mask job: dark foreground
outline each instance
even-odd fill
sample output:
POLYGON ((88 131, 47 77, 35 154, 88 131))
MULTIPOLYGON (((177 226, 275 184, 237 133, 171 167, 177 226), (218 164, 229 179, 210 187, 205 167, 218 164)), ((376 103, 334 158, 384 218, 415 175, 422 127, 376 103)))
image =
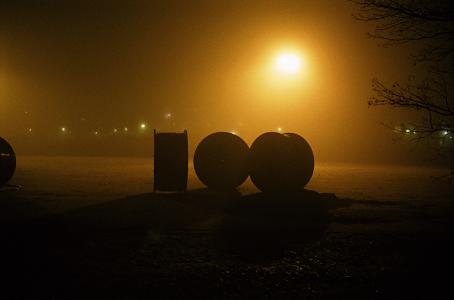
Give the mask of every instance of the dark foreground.
POLYGON ((308 190, 289 195, 268 195, 257 193, 243 196, 237 192, 217 193, 202 189, 182 194, 141 194, 53 214, 42 214, 37 217, 26 217, 28 210, 39 211, 40 207, 34 207, 33 197, 25 198, 12 191, 0 193, 1 227, 2 298, 111 298, 120 299, 143 298, 221 298, 226 299, 249 298, 311 298, 316 299, 363 298, 409 298, 424 299, 452 295, 452 272, 454 265, 454 211, 452 205, 413 205, 408 202, 365 201, 340 199, 331 194, 322 194, 308 190))

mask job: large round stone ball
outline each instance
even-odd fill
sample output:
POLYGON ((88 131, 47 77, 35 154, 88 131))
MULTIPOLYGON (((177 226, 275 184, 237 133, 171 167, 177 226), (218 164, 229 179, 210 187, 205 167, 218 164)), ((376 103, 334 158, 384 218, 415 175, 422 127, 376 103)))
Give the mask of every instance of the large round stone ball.
POLYGON ((11 147, 7 141, 1 138, 0 139, 0 186, 1 186, 7 183, 12 177, 15 171, 16 167, 16 157, 12 147, 11 147))
POLYGON ((197 146, 194 157, 194 165, 195 171, 199 179, 209 188, 221 190, 229 190, 234 189, 244 182, 248 176, 248 171, 247 164, 249 149, 248 145, 239 137, 233 134, 225 132, 217 132, 210 135, 203 139, 201 143, 197 146))
POLYGON ((251 180, 261 191, 268 192, 288 192, 300 190, 307 184, 312 176, 314 168, 314 158, 312 150, 307 141, 302 137, 294 133, 288 133, 282 134, 274 132, 269 132, 263 134, 256 139, 251 146, 250 151, 249 164, 251 180))

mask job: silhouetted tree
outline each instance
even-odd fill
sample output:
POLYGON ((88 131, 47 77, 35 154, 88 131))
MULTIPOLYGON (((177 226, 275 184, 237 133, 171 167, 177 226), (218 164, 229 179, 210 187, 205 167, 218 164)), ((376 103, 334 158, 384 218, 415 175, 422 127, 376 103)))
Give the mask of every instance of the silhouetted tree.
POLYGON ((397 82, 389 85, 378 79, 373 79, 372 86, 374 94, 369 100, 369 105, 373 106, 380 105, 416 110, 423 112, 423 120, 408 127, 399 129, 404 133, 412 133, 415 137, 424 138, 435 136, 443 141, 440 145, 450 145, 452 151, 454 128, 454 59, 454 10, 450 7, 452 3, 448 0, 349 0, 357 5, 358 11, 352 15, 356 20, 374 23, 374 29, 367 34, 370 38, 380 40, 384 47, 413 43, 411 57, 417 67, 407 82, 397 82), (418 70, 424 70, 423 77, 418 70))

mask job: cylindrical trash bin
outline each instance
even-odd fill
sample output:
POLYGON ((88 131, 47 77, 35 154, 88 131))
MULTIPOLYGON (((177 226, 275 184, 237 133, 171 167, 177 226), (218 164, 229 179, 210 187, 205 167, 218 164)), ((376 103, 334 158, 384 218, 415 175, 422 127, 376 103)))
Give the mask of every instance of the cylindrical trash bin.
POLYGON ((186 129, 183 133, 163 132, 156 132, 156 129, 154 132, 154 191, 186 191, 187 187, 188 167, 188 137, 186 129))
POLYGON ((11 179, 14 174, 16 167, 16 157, 13 149, 7 141, 0 137, 0 186, 4 185, 11 179))
POLYGON ((209 135, 203 139, 201 143, 197 146, 194 156, 194 169, 199 179, 209 188, 220 190, 230 190, 234 189, 243 183, 248 178, 248 172, 247 163, 249 148, 247 144, 239 137, 231 133, 225 132, 218 132, 209 135))
POLYGON ((290 192, 302 189, 309 181, 312 176, 314 168, 314 157, 310 146, 306 140, 300 136, 294 133, 288 133, 282 134, 274 132, 269 132, 261 135, 255 140, 251 146, 249 160, 249 169, 252 182, 262 191, 267 192, 290 192))

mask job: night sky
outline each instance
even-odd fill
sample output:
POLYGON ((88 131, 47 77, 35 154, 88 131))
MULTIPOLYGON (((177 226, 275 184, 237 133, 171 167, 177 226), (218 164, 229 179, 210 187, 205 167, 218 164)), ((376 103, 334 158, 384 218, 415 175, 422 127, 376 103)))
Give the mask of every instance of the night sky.
POLYGON ((266 131, 298 132, 310 142, 319 161, 406 161, 411 155, 404 150, 407 145, 393 142, 393 133, 379 123, 399 124, 404 120, 419 118, 404 111, 379 108, 368 108, 367 101, 371 94, 371 78, 378 77, 387 83, 407 78, 412 69, 408 47, 392 48, 378 47, 379 41, 368 39, 365 34, 373 25, 354 21, 350 15, 357 9, 347 1, 299 1, 96 1, 1 1, 0 6, 0 135, 8 139, 16 148, 19 154, 50 153, 65 154, 65 148, 54 149, 60 139, 70 139, 81 148, 73 153, 90 154, 109 146, 125 148, 125 154, 136 153, 129 148, 141 146, 139 141, 151 141, 153 128, 168 131, 188 129, 192 150, 204 136, 216 131, 233 131, 250 144, 258 135, 266 131), (290 50, 301 56, 302 69, 297 76, 281 77, 272 67, 277 54, 290 50))

